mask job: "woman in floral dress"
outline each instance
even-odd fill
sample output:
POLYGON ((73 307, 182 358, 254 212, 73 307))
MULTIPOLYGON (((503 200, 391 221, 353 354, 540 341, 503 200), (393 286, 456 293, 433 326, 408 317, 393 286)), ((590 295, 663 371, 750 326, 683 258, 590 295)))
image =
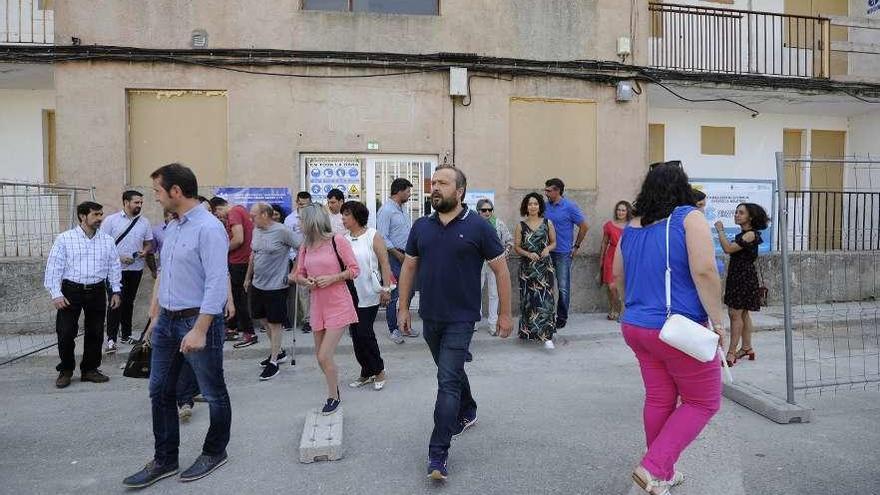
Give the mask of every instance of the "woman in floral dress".
POLYGON ((514 236, 516 253, 522 257, 519 274, 521 316, 518 334, 521 339, 542 340, 546 349, 555 349, 552 339, 556 329, 555 323, 554 270, 550 252, 555 248, 556 242, 555 230, 552 222, 544 218, 545 205, 544 200, 539 194, 533 192, 526 195, 521 203, 520 214, 525 218, 517 225, 514 236))

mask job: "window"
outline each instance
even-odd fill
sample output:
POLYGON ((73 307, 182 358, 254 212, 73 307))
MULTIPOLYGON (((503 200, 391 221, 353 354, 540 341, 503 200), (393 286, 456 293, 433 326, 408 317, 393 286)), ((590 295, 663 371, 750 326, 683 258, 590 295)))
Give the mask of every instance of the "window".
POLYGON ((723 127, 701 126, 701 154, 706 155, 735 155, 735 127, 723 127))
POLYGON ((351 12, 365 12, 391 14, 430 15, 439 15, 439 0, 302 0, 302 10, 336 11, 351 12))
POLYGON ((595 189, 597 184, 597 145, 596 102, 580 100, 538 98, 515 98, 510 99, 509 130, 510 162, 510 187, 521 189, 533 189, 536 184, 543 184, 548 177, 564 177, 567 187, 574 189, 595 189))
POLYGON ((648 163, 652 163, 665 161, 665 124, 649 124, 648 145, 649 150, 648 163))

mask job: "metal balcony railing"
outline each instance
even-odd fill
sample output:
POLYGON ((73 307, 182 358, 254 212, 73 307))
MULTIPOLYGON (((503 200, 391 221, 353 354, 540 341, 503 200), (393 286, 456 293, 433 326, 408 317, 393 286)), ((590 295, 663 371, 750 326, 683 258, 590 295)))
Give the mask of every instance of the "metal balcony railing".
POLYGON ((653 67, 683 71, 736 74, 751 74, 788 77, 813 78, 828 78, 830 73, 830 19, 821 17, 661 3, 649 3, 650 22, 649 63, 653 67))
POLYGON ((54 45, 54 8, 52 0, 0 0, 0 44, 54 45))

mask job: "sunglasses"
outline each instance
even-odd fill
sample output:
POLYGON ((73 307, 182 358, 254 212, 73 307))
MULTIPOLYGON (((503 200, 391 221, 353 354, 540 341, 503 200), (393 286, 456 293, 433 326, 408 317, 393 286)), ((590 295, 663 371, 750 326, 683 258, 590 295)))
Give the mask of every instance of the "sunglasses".
POLYGON ((483 212, 492 212, 493 210, 493 208, 482 208, 478 211, 483 212))
POLYGON ((666 165, 675 167, 679 168, 683 168, 682 163, 680 160, 671 160, 673 161, 657 162, 653 163, 649 165, 649 170, 653 170, 657 167, 661 165, 666 165))

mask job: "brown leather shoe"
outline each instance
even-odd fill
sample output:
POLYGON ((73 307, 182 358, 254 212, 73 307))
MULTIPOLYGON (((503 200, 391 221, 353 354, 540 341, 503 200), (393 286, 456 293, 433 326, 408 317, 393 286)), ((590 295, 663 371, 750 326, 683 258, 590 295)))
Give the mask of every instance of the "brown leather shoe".
POLYGON ((102 383, 109 381, 109 377, 105 375, 98 370, 90 370, 92 371, 83 372, 81 376, 81 381, 85 382, 102 383))
POLYGON ((61 371, 58 376, 56 380, 55 384, 57 388, 65 388, 71 384, 72 371, 61 371))

